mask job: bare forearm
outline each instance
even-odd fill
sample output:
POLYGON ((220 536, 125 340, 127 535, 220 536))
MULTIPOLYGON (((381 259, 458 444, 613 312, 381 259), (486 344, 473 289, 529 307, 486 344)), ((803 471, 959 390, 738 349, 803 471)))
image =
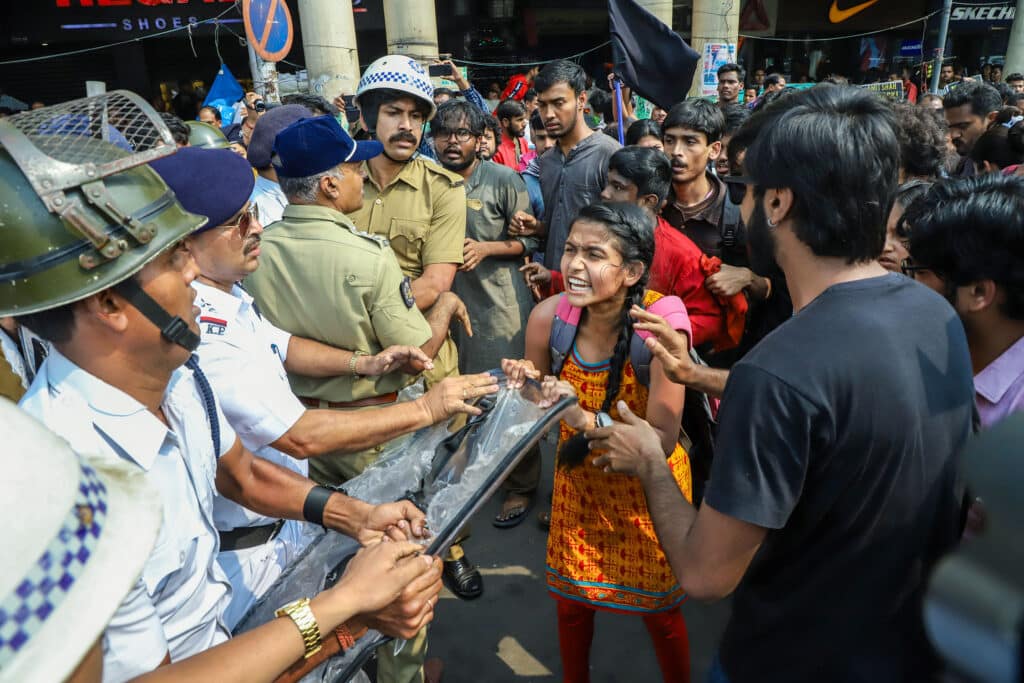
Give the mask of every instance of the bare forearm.
POLYGON ((524 253, 525 249, 523 244, 517 240, 508 240, 488 242, 484 243, 489 257, 502 259, 513 258, 520 256, 524 253))
POLYGON ((683 384, 687 387, 701 392, 713 397, 721 398, 724 393, 729 371, 700 365, 694 365, 689 371, 683 384))
POLYGON ((650 463, 641 474, 641 480, 644 490, 648 508, 661 546, 675 574, 680 581, 685 574, 687 537, 696 519, 696 510, 685 498, 674 478, 666 460, 651 458, 650 463))
POLYGON ((448 337, 449 329, 451 324, 452 310, 445 302, 439 302, 436 308, 427 312, 426 319, 431 330, 431 338, 424 344, 419 347, 430 358, 435 358, 442 345, 448 337))
POLYGON ((355 452, 375 446, 401 435, 431 425, 430 414, 420 401, 413 401, 352 413, 348 413, 326 410, 307 410, 285 435, 270 445, 275 448, 300 459, 337 451, 355 452))
POLYGON ((292 336, 289 342, 287 356, 284 365, 289 372, 308 377, 329 377, 350 375, 350 362, 353 355, 351 351, 330 346, 313 340, 292 336))
POLYGON ((770 291, 770 282, 768 278, 762 277, 753 273, 751 284, 748 288, 748 292, 751 298, 757 301, 763 301, 768 298, 770 291))

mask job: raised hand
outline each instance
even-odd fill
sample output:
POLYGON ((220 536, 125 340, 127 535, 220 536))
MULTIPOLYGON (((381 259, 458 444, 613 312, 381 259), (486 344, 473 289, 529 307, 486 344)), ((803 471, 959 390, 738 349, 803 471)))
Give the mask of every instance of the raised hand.
POLYGON ((471 415, 479 415, 482 411, 469 403, 479 397, 494 393, 498 390, 498 381, 496 377, 487 373, 448 377, 434 386, 419 400, 430 415, 433 425, 446 420, 456 414, 463 413, 471 415))

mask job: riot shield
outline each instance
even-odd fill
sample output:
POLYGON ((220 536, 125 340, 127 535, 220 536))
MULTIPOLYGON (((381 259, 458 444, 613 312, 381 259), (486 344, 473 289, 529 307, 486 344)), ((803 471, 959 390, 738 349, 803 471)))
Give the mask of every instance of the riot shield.
MULTIPOLYGON (((432 537, 427 542, 429 555, 443 555, 451 545, 459 530, 496 490, 532 446, 557 423, 576 398, 565 398, 544 409, 539 404, 542 398, 539 382, 529 381, 521 389, 509 389, 504 376, 497 372, 500 390, 477 403, 485 413, 469 419, 464 427, 453 433, 444 424, 422 430, 389 446, 375 464, 341 488, 348 495, 374 504, 408 499, 425 512, 432 537)), ((322 532, 243 618, 234 632, 242 633, 274 619, 275 609, 296 599, 312 596, 335 584, 359 546, 356 541, 333 531, 322 532)), ((303 679, 303 683, 341 682, 352 678, 377 647, 390 639, 372 629, 346 652, 321 664, 303 679)))

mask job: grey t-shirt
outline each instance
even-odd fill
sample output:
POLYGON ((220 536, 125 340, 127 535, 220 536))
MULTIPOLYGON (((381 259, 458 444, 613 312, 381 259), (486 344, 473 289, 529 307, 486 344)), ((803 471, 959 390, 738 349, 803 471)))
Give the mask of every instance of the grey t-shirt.
POLYGON ((948 303, 934 292, 896 273, 831 287, 760 342, 732 369, 722 403, 716 452, 705 502, 721 513, 770 530, 734 596, 733 613, 721 643, 721 663, 732 682, 871 682, 924 681, 935 663, 921 625, 922 592, 930 567, 958 539, 960 499, 955 457, 971 432, 973 389, 971 365, 962 324, 948 303))
POLYGON ((617 141, 599 133, 592 133, 572 148, 566 158, 557 145, 540 156, 540 180, 545 210, 545 221, 547 228, 544 264, 548 269, 559 270, 561 258, 572 221, 582 208, 599 200, 599 196, 606 183, 609 158, 621 147, 617 141))

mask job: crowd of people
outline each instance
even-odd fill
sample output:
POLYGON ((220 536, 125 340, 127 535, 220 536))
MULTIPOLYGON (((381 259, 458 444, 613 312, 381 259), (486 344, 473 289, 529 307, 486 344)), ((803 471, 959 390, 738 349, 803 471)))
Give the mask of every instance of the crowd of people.
POLYGON ((116 116, 91 129, 79 115, 43 107, 0 123, 0 344, 0 395, 0 417, 15 446, 0 484, 13 554, 0 570, 0 678, 15 680, 294 680, 371 629, 410 641, 377 651, 378 682, 438 681, 441 662, 427 658, 428 630, 442 585, 469 601, 487 588, 468 552, 469 528, 442 558, 422 555, 426 516, 408 500, 371 506, 342 490, 402 434, 480 414, 477 400, 498 391, 497 368, 512 389, 536 380, 545 399, 577 398, 560 424, 551 500, 539 500, 543 454, 535 447, 507 477, 495 526, 509 529, 534 516, 548 529, 545 580, 556 609, 563 681, 588 682, 595 613, 608 610, 642 617, 665 681, 691 681, 689 642, 680 602, 732 597, 732 614, 711 669, 710 681, 938 681, 944 667, 924 629, 922 610, 929 574, 940 558, 985 529, 985 510, 964 490, 957 457, 970 438, 1024 407, 1024 111, 1017 107, 1024 77, 1011 73, 1004 87, 967 80, 945 92, 893 102, 834 77, 805 91, 788 88, 784 76, 729 63, 718 70, 718 101, 691 97, 638 119, 629 94, 617 102, 573 61, 553 61, 479 93, 450 62, 455 89, 435 89, 423 65, 389 54, 366 68, 352 102, 295 94, 272 106, 248 92, 237 123, 204 106, 187 122, 165 112, 160 123, 178 150, 111 166, 108 145, 77 145, 81 136, 110 139, 116 116), (232 636, 243 617, 322 528, 348 535, 363 544, 336 586, 281 607, 272 623, 232 636), (34 158, 37 150, 82 172, 57 181, 34 158), (420 399, 399 397, 414 382, 424 386, 420 399))

